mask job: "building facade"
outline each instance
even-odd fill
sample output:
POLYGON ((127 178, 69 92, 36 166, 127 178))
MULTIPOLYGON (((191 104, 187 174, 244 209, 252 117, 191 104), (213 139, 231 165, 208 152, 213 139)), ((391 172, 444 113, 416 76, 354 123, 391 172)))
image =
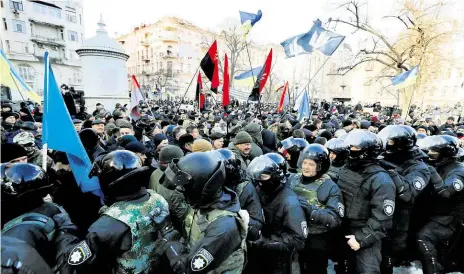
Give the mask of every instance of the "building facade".
POLYGON ((84 39, 83 8, 81 2, 72 0, 65 1, 3 0, 1 4, 2 26, 0 46, 18 72, 30 87, 39 94, 43 94, 43 79, 44 71, 43 58, 45 51, 49 52, 50 60, 58 85, 65 84, 78 90, 82 89, 83 82, 82 78, 81 63, 75 50, 80 48, 84 39))

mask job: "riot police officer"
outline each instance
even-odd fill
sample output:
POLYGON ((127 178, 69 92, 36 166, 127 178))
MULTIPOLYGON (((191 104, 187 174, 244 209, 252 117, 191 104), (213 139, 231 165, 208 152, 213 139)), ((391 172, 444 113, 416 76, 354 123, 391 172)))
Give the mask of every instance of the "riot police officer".
POLYGON ((226 179, 225 186, 237 193, 241 208, 247 211, 250 217, 248 228, 247 240, 252 241, 258 239, 261 232, 261 229, 264 222, 263 218, 262 209, 255 187, 252 183, 245 179, 245 174, 242 173, 240 160, 236 158, 234 153, 228 149, 224 148, 210 152, 217 155, 223 160, 226 173, 226 179))
POLYGON ((427 157, 416 145, 416 132, 413 128, 403 125, 389 125, 380 131, 378 135, 382 140, 385 147, 384 160, 379 161, 381 166, 387 169, 396 187, 396 206, 395 213, 393 217, 393 227, 384 241, 382 247, 383 260, 382 261, 382 274, 393 273, 393 266, 404 258, 409 227, 409 221, 411 218, 411 211, 416 199, 426 187, 430 179, 430 172, 424 161, 427 157))
POLYGON ((288 153, 287 157, 288 161, 289 169, 288 171, 291 173, 296 173, 298 168, 297 166, 300 153, 303 149, 309 145, 309 143, 303 138, 297 138, 289 137, 289 138, 282 140, 281 143, 283 147, 287 152, 288 153))
POLYGON ((463 227, 464 215, 464 164, 457 161, 457 157, 459 149, 459 140, 454 137, 446 135, 439 135, 437 136, 427 136, 419 142, 419 146, 422 150, 426 151, 431 159, 431 163, 434 169, 431 169, 431 180, 438 194, 436 198, 430 202, 434 205, 430 214, 429 222, 419 231, 417 238, 417 243, 421 258, 424 274, 437 273, 444 273, 443 263, 439 259, 438 246, 448 241, 463 227))
POLYGON ((55 241, 57 229, 53 217, 64 212, 62 208, 55 204, 48 202, 44 202, 43 198, 52 190, 53 184, 44 170, 40 167, 30 163, 17 163, 13 164, 2 164, 1 169, 1 173, 2 179, 1 183, 2 191, 1 201, 2 205, 2 236, 14 238, 24 242, 36 250, 50 267, 55 266, 56 247, 55 241))
POLYGON ((344 260, 340 261, 337 267, 337 273, 380 273, 381 253, 381 242, 392 225, 392 219, 395 208, 395 186, 386 170, 380 167, 376 160, 382 148, 382 142, 379 137, 370 132, 362 130, 352 130, 345 139, 345 144, 350 147, 347 165, 340 170, 337 183, 342 191, 345 208, 345 216, 342 225, 349 248, 344 255, 344 260), (354 271, 353 264, 357 267, 354 271))
POLYGON ((343 139, 337 138, 333 138, 328 141, 325 146, 329 152, 329 156, 331 163, 329 169, 327 173, 335 183, 338 179, 339 171, 345 164, 349 151, 348 147, 345 144, 343 139))
POLYGON ((167 240, 157 249, 155 253, 166 254, 173 272, 178 273, 191 273, 201 271, 205 272, 212 271, 218 273, 228 272, 233 273, 241 273, 244 263, 244 248, 247 231, 248 220, 240 213, 240 206, 236 193, 224 186, 226 175, 223 161, 215 154, 207 152, 194 152, 180 159, 174 159, 165 171, 166 180, 164 184, 169 188, 174 187, 183 194, 187 202, 191 208, 184 222, 185 239, 188 248, 179 242, 167 240))
POLYGON ((172 231, 170 224, 166 222, 168 214, 168 205, 164 198, 153 191, 142 186, 146 184, 139 177, 145 178, 144 173, 148 167, 142 167, 141 159, 132 152, 124 150, 117 150, 97 158, 92 169, 90 176, 98 176, 101 188, 105 196, 105 203, 107 207, 101 209, 102 214, 100 218, 89 227, 87 236, 81 241, 69 230, 62 234, 60 244, 69 248, 59 257, 60 273, 106 273, 149 273, 156 270, 156 257, 154 252, 156 247, 156 231, 172 231))
POLYGON ((258 252, 260 256, 255 263, 255 267, 260 266, 261 269, 250 270, 250 273, 291 273, 291 260, 293 251, 300 251, 304 246, 304 242, 308 232, 308 228, 304 213, 299 202, 297 195, 289 188, 285 186, 286 179, 281 168, 265 154, 254 159, 249 165, 247 169, 248 176, 258 185, 258 193, 263 209, 265 222, 260 239, 250 243, 250 248, 258 252))
POLYGON ((327 269, 329 254, 332 249, 333 230, 341 224, 344 213, 344 206, 342 202, 342 195, 339 188, 326 173, 329 169, 330 165, 329 153, 325 147, 319 144, 310 144, 300 153, 298 166, 302 173, 292 174, 289 179, 288 186, 299 196, 300 200, 303 199, 309 235, 306 240, 305 247, 303 251, 299 253, 300 273, 327 273, 327 269))

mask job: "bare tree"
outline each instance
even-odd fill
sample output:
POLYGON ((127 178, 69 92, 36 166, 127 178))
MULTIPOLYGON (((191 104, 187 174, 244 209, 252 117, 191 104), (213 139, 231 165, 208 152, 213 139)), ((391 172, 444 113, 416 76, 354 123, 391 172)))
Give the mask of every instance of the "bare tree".
MULTIPOLYGON (((374 80, 383 81, 410 69, 419 64, 420 72, 416 86, 416 90, 422 90, 433 77, 437 74, 444 61, 448 61, 444 50, 451 36, 455 34, 453 23, 444 19, 442 12, 446 3, 442 1, 428 6, 425 1, 405 0, 402 8, 396 15, 385 16, 383 20, 394 20, 403 25, 405 29, 396 40, 390 39, 370 24, 366 15, 361 12, 363 4, 355 0, 351 0, 338 7, 346 11, 347 18, 328 19, 333 25, 343 24, 354 28, 354 32, 361 31, 369 36, 371 43, 356 54, 351 65, 339 67, 337 70, 340 75, 344 75, 362 64, 372 62, 381 65, 382 69, 374 80)), ((396 92, 401 107, 406 113, 413 92, 411 88, 396 92)), ((395 92, 389 89, 390 94, 395 92)))

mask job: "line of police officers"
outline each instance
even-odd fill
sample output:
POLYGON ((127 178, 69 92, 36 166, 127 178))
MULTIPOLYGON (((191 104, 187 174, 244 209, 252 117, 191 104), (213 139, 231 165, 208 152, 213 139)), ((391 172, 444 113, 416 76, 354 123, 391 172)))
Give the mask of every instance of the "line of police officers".
POLYGON ((443 273, 441 246, 449 242, 451 248, 463 230, 464 212, 464 164, 457 161, 459 147, 457 138, 444 135, 426 137, 417 142, 415 132, 411 127, 390 125, 377 134, 362 130, 354 130, 338 139, 330 140, 326 145, 308 144, 304 139, 292 138, 281 141, 288 152, 287 159, 276 153, 268 153, 252 160, 245 171, 241 169, 242 164, 228 148, 210 152, 194 152, 171 162, 160 179, 162 187, 182 198, 188 209, 173 223, 169 211, 179 201, 147 189, 142 176, 145 170, 139 157, 128 151, 117 150, 98 157, 89 176, 98 176, 105 199, 98 218, 83 236, 60 205, 42 200, 53 188, 53 176, 44 172, 40 167, 27 163, 5 164, 1 166, 2 182, 2 273, 283 273, 292 273, 292 262, 297 256, 301 273, 326 273, 329 258, 335 261, 337 273, 392 273, 393 267, 409 259, 409 247, 418 250, 424 273, 443 273), (287 160, 292 164, 288 169, 287 160))

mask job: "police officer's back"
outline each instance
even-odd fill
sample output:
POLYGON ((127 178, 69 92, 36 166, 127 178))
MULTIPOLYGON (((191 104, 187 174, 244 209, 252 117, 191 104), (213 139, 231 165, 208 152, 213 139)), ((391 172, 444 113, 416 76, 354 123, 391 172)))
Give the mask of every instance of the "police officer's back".
POLYGON ((185 240, 186 244, 166 239, 163 245, 156 249, 156 253, 166 255, 170 263, 173 273, 191 273, 195 272, 210 273, 241 273, 244 263, 244 247, 247 231, 248 220, 243 219, 240 214, 240 207, 236 193, 224 187, 226 175, 223 161, 217 155, 207 152, 194 152, 180 159, 174 159, 165 172, 166 179, 164 183, 166 187, 182 192, 191 209, 184 221, 185 240))
POLYGON ((52 203, 44 202, 43 199, 51 190, 53 185, 45 171, 40 167, 30 163, 17 163, 13 164, 3 164, 1 167, 2 180, 1 184, 2 188, 2 236, 6 236, 18 239, 29 245, 37 251, 45 260, 49 266, 54 267, 56 251, 54 241, 56 232, 55 223, 52 217, 62 212, 60 207, 52 203))
POLYGON ((101 187, 105 195, 105 203, 108 207, 101 210, 102 214, 100 218, 89 227, 87 237, 81 241, 73 235, 73 231, 68 229, 62 237, 61 244, 69 246, 60 258, 61 272, 66 273, 72 272, 81 273, 142 273, 156 270, 156 258, 154 252, 156 245, 156 233, 158 229, 150 217, 153 211, 163 216, 168 216, 168 204, 161 196, 150 190, 146 190, 142 185, 146 184, 138 177, 144 174, 146 167, 142 167, 141 158, 129 151, 116 150, 97 159, 90 175, 98 175, 101 187))

